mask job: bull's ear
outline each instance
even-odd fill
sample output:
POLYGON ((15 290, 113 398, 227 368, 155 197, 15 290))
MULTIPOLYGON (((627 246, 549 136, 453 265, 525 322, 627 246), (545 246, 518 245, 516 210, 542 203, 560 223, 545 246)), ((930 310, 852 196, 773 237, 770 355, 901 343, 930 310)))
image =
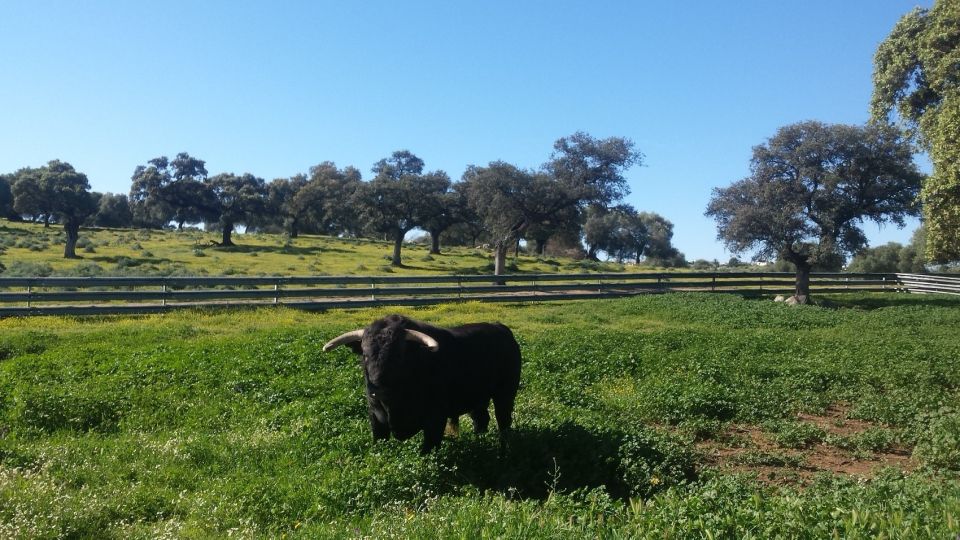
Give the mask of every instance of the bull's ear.
POLYGON ((353 351, 359 354, 360 350, 360 344, 364 331, 361 329, 345 333, 327 342, 323 347, 323 351, 327 352, 341 345, 349 345, 353 351))

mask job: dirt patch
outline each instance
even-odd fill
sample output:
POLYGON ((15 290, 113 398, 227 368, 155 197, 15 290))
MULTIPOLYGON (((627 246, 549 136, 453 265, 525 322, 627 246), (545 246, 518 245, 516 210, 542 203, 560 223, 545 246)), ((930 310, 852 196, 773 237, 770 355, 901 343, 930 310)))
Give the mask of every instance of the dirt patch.
POLYGON ((849 418, 849 405, 837 404, 830 407, 822 415, 800 414, 795 418, 798 422, 821 428, 827 436, 802 448, 791 448, 777 443, 774 435, 755 425, 732 424, 718 437, 700 442, 696 445, 704 455, 708 464, 723 471, 755 473, 760 480, 766 483, 780 485, 804 485, 809 483, 816 474, 826 473, 871 479, 881 468, 894 467, 908 472, 917 467, 911 458, 911 449, 892 444, 878 451, 873 451, 853 447, 845 442, 881 427, 874 423, 849 418))

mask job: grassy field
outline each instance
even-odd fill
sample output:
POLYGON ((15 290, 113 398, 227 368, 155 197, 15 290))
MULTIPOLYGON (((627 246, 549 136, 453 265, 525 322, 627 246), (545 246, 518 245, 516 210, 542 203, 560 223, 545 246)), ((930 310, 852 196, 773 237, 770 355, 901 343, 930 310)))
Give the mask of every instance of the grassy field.
MULTIPOLYGON (((363 239, 344 239, 305 235, 294 239, 272 234, 238 234, 234 236, 235 247, 224 248, 211 245, 211 240, 219 240, 219 234, 188 230, 182 232, 126 229, 82 229, 76 253, 82 258, 73 260, 62 259, 65 234, 60 227, 52 226, 46 229, 41 225, 0 221, 0 260, 8 269, 0 275, 32 276, 39 275, 212 275, 350 275, 405 274, 462 274, 493 273, 491 250, 458 247, 444 248, 442 255, 429 255, 429 245, 406 244, 402 252, 404 268, 390 267, 393 243, 363 239)), ((606 271, 624 271, 624 265, 521 256, 511 262, 510 272, 539 273, 606 271)))
POLYGON ((496 435, 476 436, 465 421, 463 432, 427 458, 417 455, 418 441, 373 443, 368 431, 358 362, 344 349, 325 355, 319 349, 328 338, 367 323, 387 310, 362 310, 313 314, 284 309, 184 312, 148 317, 0 319, 0 538, 278 538, 589 537, 612 538, 953 538, 960 530, 960 300, 892 294, 836 297, 829 305, 796 307, 727 295, 677 294, 600 301, 530 305, 459 304, 402 311, 443 326, 478 320, 500 320, 514 328, 525 357, 514 432, 506 457, 498 457, 496 435))

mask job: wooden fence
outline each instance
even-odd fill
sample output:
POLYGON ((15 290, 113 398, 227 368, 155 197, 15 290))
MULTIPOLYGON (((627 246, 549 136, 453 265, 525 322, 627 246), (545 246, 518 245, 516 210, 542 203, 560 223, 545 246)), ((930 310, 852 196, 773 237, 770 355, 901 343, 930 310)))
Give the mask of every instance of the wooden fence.
MULTIPOLYGON (((388 305, 422 305, 472 300, 504 302, 592 299, 655 292, 684 291, 724 292, 742 294, 788 294, 793 291, 794 275, 786 273, 701 272, 677 273, 492 275, 232 277, 88 277, 0 278, 0 316, 152 313, 187 307, 219 307, 267 305, 276 304, 311 310, 388 305)), ((890 274, 817 273, 811 276, 811 289, 815 292, 903 291, 906 277, 890 274)), ((949 285, 954 293, 960 290, 960 279, 954 278, 949 285)), ((920 283, 929 276, 910 276, 910 283, 920 283)), ((924 283, 922 292, 933 292, 928 286, 924 283)))

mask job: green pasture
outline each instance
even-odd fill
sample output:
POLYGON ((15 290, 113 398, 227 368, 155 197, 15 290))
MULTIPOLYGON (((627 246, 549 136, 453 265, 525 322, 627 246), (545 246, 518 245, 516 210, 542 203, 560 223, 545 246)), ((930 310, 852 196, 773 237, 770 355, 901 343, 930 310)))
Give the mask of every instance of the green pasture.
MULTIPOLYGON (((0 538, 915 538, 954 538, 960 531, 960 298, 898 294, 837 296, 818 306, 795 307, 734 296, 678 293, 611 300, 514 305, 467 304, 309 313, 286 309, 191 311, 138 317, 0 319, 0 538), (330 338, 395 310, 440 325, 495 319, 510 325, 522 346, 524 365, 514 427, 506 455, 499 456, 496 432, 478 437, 465 420, 461 434, 427 457, 418 456, 418 439, 374 443, 369 435, 358 362, 345 348, 324 355, 320 347, 330 338), (901 465, 854 472, 813 472, 817 452, 843 452, 853 464, 870 464, 886 453, 902 453, 901 465), (800 420, 838 407, 867 431, 837 436, 800 420), (737 451, 727 463, 708 455, 712 444, 737 451), (771 443, 761 447, 733 431, 754 429, 771 443)), ((162 250, 143 238, 144 250, 162 250)))
MULTIPOLYGON (((210 244, 220 239, 220 235, 197 230, 167 231, 128 229, 82 229, 76 252, 80 259, 63 259, 64 234, 61 227, 27 223, 16 223, 0 220, 0 260, 7 268, 0 276, 70 275, 75 276, 164 275, 200 276, 243 275, 351 275, 481 274, 493 272, 492 251, 483 248, 441 247, 441 255, 430 255, 428 245, 411 243, 404 246, 402 253, 404 267, 390 267, 393 242, 365 239, 339 238, 305 235, 295 238, 272 234, 234 234, 236 246, 224 248, 210 244)), ((522 255, 509 261, 511 272, 538 273, 605 271, 624 271, 624 265, 557 258, 539 258, 522 255)))

